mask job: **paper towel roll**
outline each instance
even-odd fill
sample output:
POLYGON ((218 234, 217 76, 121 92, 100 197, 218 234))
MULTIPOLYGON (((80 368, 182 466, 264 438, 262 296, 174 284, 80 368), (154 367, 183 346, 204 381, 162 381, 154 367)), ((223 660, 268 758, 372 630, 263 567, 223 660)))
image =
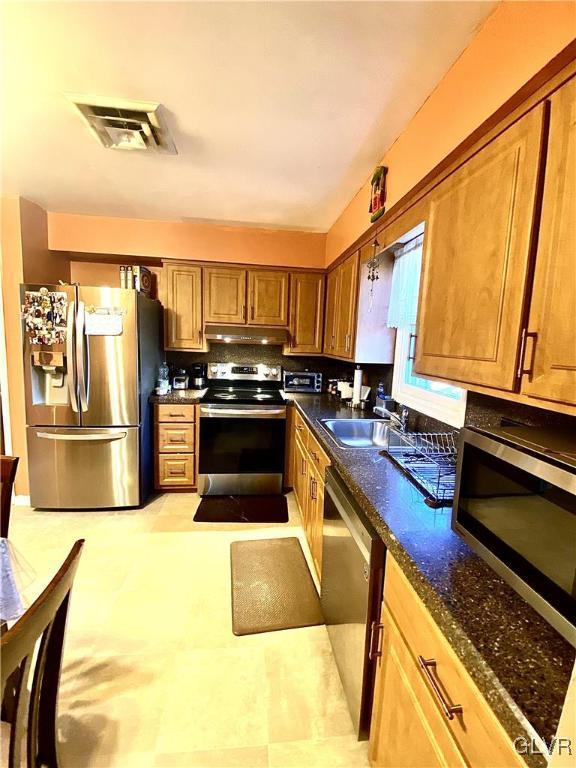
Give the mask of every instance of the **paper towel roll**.
POLYGON ((363 372, 358 366, 354 372, 353 388, 353 392, 352 399, 353 405, 357 405, 361 402, 362 390, 362 384, 363 372))

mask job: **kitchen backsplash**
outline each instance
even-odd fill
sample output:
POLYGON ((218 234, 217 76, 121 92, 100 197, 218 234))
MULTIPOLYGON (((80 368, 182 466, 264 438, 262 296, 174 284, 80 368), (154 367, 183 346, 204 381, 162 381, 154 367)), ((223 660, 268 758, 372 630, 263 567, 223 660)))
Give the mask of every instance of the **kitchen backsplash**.
MULTIPOLYGON (((280 347, 261 345, 233 345, 213 344, 207 353, 166 352, 166 360, 172 368, 187 368, 197 362, 233 362, 245 365, 256 360, 270 366, 277 365, 288 371, 301 371, 308 370, 322 373, 325 387, 328 378, 352 377, 356 365, 323 357, 289 356, 282 355, 280 347)), ((372 365, 361 365, 365 375, 365 383, 372 388, 371 396, 374 400, 379 381, 383 381, 387 392, 391 392, 392 378, 392 365, 372 365)))
MULTIPOLYGON (((207 353, 166 352, 166 359, 172 369, 187 368, 196 362, 232 362, 247 364, 255 360, 270 365, 276 365, 290 371, 309 370, 321 372, 325 385, 328 378, 353 377, 354 364, 323 357, 283 356, 279 347, 260 345, 213 345, 207 353)), ((466 425, 490 428, 500 426, 502 419, 509 419, 524 424, 538 426, 573 425, 576 430, 576 418, 537 408, 469 391, 465 420, 466 425)), ((374 400, 379 381, 384 381, 386 392, 391 393, 393 365, 361 365, 365 375, 364 381, 371 387, 371 399, 374 400)), ((409 408, 409 429, 417 431, 452 431, 453 427, 409 408)))

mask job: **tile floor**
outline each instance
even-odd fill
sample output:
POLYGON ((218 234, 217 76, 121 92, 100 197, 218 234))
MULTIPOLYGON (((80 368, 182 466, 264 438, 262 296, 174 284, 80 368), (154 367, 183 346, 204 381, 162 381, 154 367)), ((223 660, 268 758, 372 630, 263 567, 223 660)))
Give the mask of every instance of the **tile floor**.
POLYGON ((197 524, 192 519, 199 500, 196 494, 167 494, 154 499, 144 510, 120 512, 43 512, 14 506, 11 524, 11 540, 37 573, 34 589, 55 570, 76 538, 85 537, 86 543, 73 592, 60 695, 60 729, 62 768, 229 768, 329 768, 362 768, 367 765, 367 744, 357 743, 324 626, 235 638, 231 629, 229 545, 233 539, 297 535, 304 541, 297 508, 289 496, 290 522, 284 525, 197 524))

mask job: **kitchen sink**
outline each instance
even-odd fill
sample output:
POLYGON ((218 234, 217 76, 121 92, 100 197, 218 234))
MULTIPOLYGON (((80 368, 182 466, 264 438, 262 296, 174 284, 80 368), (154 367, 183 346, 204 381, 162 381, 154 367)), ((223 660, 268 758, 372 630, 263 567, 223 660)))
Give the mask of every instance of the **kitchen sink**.
POLYGON ((321 419, 320 422, 337 444, 344 448, 387 448, 388 442, 389 423, 381 419, 321 419))

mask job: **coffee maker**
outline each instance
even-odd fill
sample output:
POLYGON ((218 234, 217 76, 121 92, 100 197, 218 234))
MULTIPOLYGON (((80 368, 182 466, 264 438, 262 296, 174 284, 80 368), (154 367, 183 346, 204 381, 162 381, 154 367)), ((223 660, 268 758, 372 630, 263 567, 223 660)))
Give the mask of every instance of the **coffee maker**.
POLYGON ((207 367, 207 363, 194 363, 190 368, 190 376, 189 385, 191 389, 202 389, 206 387, 207 367))

